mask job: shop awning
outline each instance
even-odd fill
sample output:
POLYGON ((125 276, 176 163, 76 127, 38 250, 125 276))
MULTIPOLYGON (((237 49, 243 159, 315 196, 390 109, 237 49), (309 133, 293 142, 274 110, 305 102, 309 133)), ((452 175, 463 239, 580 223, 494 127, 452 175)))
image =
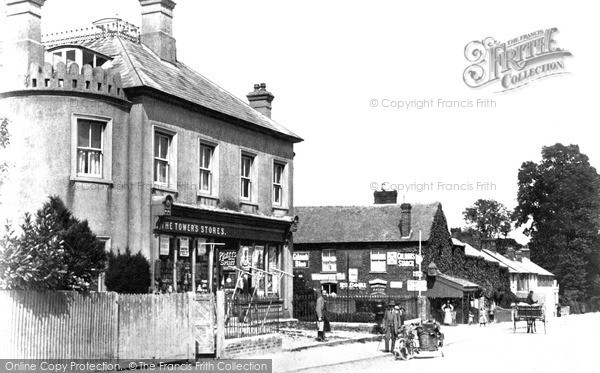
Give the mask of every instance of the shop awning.
POLYGON ((426 296, 430 298, 461 298, 466 294, 476 292, 480 286, 467 280, 440 273, 436 276, 432 287, 427 289, 426 296))
POLYGON ((250 214, 214 208, 208 208, 173 203, 171 215, 159 217, 154 230, 154 234, 181 235, 203 237, 217 237, 245 239, 259 241, 284 242, 291 226, 293 218, 287 216, 283 217, 271 217, 254 214, 250 214))

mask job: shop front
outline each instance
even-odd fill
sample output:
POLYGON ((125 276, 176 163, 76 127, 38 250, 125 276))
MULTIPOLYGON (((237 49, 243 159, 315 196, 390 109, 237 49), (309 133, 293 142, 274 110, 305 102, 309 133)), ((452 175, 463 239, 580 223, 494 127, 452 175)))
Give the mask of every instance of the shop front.
POLYGON ((154 268, 155 287, 164 292, 214 292, 218 290, 263 296, 275 296, 284 298, 288 292, 291 296, 291 280, 287 281, 280 273, 291 272, 292 261, 290 240, 291 236, 290 230, 293 220, 290 216, 278 218, 246 214, 225 210, 209 209, 173 204, 166 214, 158 214, 154 231, 156 247, 158 253, 154 268))

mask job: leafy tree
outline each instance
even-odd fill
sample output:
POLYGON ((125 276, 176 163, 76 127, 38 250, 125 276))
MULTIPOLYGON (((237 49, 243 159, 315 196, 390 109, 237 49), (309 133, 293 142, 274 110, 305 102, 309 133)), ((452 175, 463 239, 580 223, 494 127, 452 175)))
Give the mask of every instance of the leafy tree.
POLYGON ((595 285, 599 283, 600 273, 598 261, 600 239, 600 177, 595 168, 590 165, 588 157, 581 153, 577 145, 566 145, 558 144, 542 148, 542 158, 541 163, 523 162, 518 174, 519 187, 518 194, 518 205, 515 211, 518 226, 531 224, 524 232, 531 236, 530 246, 532 259, 555 274, 559 282, 562 295, 564 300, 581 300, 592 292, 600 290, 595 285))
POLYGON ((108 267, 106 271, 106 276, 105 283, 109 291, 114 291, 120 293, 127 293, 131 294, 138 293, 146 293, 151 285, 151 277, 150 264, 146 258, 139 252, 133 256, 127 247, 123 254, 119 250, 116 254, 112 252, 108 254, 108 267))
POLYGON ((22 235, 16 235, 11 227, 7 227, 7 233, 0 243, 0 271, 2 278, 0 285, 3 289, 19 289, 72 290, 85 291, 104 269, 106 261, 104 246, 91 231, 87 222, 75 218, 59 197, 53 195, 32 218, 30 214, 25 215, 23 223, 20 227, 22 231, 22 235))
MULTIPOLYGON (((8 127, 9 122, 7 118, 0 118, 0 151, 7 148, 10 143, 10 137, 8 127)), ((9 166, 8 162, 0 159, 0 186, 2 185, 6 177, 7 171, 8 173, 9 166)))
POLYGON ((463 216, 469 227, 473 229, 478 234, 479 238, 498 238, 501 234, 505 239, 512 229, 512 213, 501 203, 494 200, 484 199, 478 199, 472 207, 466 208, 463 212, 463 216))
POLYGON ((294 295, 311 295, 315 293, 313 288, 309 286, 307 280, 302 276, 302 272, 297 271, 294 273, 293 282, 293 291, 294 295))

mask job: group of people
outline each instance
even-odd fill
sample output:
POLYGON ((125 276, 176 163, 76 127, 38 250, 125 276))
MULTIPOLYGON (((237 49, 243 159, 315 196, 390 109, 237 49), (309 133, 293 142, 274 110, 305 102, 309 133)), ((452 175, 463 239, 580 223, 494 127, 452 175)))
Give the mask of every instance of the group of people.
POLYGON ((394 350, 396 340, 399 334, 400 328, 404 325, 405 317, 406 312, 404 308, 397 306, 392 299, 388 304, 383 318, 381 327, 384 334, 385 348, 385 352, 393 352, 394 350), (391 349, 389 349, 391 340, 391 349))

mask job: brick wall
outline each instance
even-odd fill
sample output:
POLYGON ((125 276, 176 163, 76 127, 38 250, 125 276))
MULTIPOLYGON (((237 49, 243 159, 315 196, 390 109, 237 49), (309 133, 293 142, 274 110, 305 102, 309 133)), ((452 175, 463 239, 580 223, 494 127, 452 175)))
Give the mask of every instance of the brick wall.
MULTIPOLYGON (((348 290, 350 295, 362 295, 371 294, 372 290, 369 285, 369 281, 376 279, 382 279, 388 282, 385 294, 396 296, 414 296, 416 293, 406 291, 406 281, 414 279, 412 275, 414 270, 418 267, 400 267, 396 265, 386 265, 386 273, 371 272, 371 249, 374 248, 403 253, 418 253, 418 243, 414 242, 392 243, 336 244, 326 245, 304 244, 295 244, 293 249, 297 252, 309 252, 309 268, 295 268, 294 271, 303 275, 309 286, 319 289, 321 285, 321 281, 312 280, 311 274, 322 273, 322 250, 336 250, 336 272, 347 277, 347 267, 358 269, 358 283, 366 283, 366 288, 361 290, 355 289, 348 290), (402 281, 402 288, 390 288, 390 281, 402 281)), ((340 288, 339 283, 347 280, 338 280, 338 288, 337 295, 346 295, 346 290, 340 288)), ((423 245, 423 253, 427 246, 423 245)))
POLYGON ((282 336, 275 334, 269 334, 267 335, 230 339, 226 339, 223 349, 222 358, 236 358, 242 356, 247 356, 260 355, 282 351, 282 336))

